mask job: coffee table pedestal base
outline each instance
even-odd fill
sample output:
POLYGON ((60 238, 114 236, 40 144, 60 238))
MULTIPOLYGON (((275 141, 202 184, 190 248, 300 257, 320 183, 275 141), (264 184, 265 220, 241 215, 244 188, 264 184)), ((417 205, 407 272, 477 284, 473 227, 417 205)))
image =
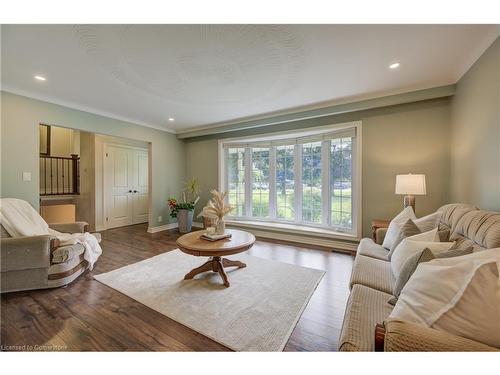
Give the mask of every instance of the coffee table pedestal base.
POLYGON ((229 280, 224 268, 230 267, 234 267, 243 268, 247 265, 239 261, 235 261, 224 258, 217 256, 215 256, 210 258, 207 262, 200 266, 192 270, 187 274, 185 275, 184 280, 192 279, 197 275, 201 273, 210 271, 214 272, 219 273, 223 281, 225 287, 230 287, 229 280))

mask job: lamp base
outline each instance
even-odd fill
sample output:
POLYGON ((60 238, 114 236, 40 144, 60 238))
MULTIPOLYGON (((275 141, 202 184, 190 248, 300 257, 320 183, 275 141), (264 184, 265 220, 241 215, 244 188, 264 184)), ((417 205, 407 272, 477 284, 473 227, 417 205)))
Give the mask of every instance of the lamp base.
POLYGON ((415 196, 413 195, 406 195, 405 194, 403 204, 404 202, 404 208, 410 206, 414 209, 413 210, 415 214, 415 196))

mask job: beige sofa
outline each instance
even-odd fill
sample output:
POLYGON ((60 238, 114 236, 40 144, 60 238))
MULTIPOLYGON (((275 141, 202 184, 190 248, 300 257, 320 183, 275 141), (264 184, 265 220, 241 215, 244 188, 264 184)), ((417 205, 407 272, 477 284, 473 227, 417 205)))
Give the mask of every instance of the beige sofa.
MULTIPOLYGON (((88 263, 83 259, 84 249, 82 243, 69 246, 60 246, 57 239, 47 235, 12 238, 0 224, 1 245, 0 250, 1 272, 1 293, 16 291, 57 287, 66 285, 74 280, 88 268, 88 263)), ((84 233, 88 227, 88 223, 82 222, 66 224, 49 224, 50 228, 65 233, 84 233)), ((94 233, 99 242, 101 238, 99 233, 94 233)))
MULTIPOLYGON (((388 302, 392 297, 393 277, 387 255, 389 251, 381 246, 387 229, 377 229, 375 241, 365 238, 360 241, 353 267, 350 285, 351 292, 348 300, 339 342, 339 351, 372 351, 376 350, 397 351, 434 351, 473 350, 477 351, 498 350, 468 339, 456 336, 430 328, 422 327, 408 322, 389 320, 387 319, 393 308, 388 302), (377 347, 376 349, 375 330, 377 324, 382 324, 377 330, 377 347)), ((500 213, 480 210, 473 206, 464 204, 449 204, 438 209, 442 214, 439 230, 442 241, 456 241, 460 247, 474 246, 474 251, 500 247, 500 213)))

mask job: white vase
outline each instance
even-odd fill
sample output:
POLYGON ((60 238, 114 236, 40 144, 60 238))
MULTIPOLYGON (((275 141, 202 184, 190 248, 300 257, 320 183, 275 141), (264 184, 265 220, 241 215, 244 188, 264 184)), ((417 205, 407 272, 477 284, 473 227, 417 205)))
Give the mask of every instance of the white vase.
POLYGON ((219 219, 216 226, 216 234, 219 235, 224 234, 225 232, 225 221, 223 219, 219 219))

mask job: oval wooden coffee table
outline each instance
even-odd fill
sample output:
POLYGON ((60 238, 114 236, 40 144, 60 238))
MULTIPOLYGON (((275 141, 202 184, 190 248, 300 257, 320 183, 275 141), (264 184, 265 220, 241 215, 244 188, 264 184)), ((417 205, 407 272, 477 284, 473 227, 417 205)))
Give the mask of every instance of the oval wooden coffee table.
POLYGON ((204 257, 209 257, 208 261, 199 267, 195 268, 185 275, 184 279, 192 279, 198 274, 209 271, 216 272, 222 277, 225 288, 230 286, 229 280, 224 268, 233 267, 243 268, 247 265, 239 261, 233 261, 222 257, 243 252, 252 247, 255 241, 254 234, 239 230, 227 229, 226 232, 232 233, 232 237, 216 241, 210 241, 199 238, 206 232, 202 230, 189 233, 178 238, 176 242, 180 250, 185 253, 190 255, 204 257))

